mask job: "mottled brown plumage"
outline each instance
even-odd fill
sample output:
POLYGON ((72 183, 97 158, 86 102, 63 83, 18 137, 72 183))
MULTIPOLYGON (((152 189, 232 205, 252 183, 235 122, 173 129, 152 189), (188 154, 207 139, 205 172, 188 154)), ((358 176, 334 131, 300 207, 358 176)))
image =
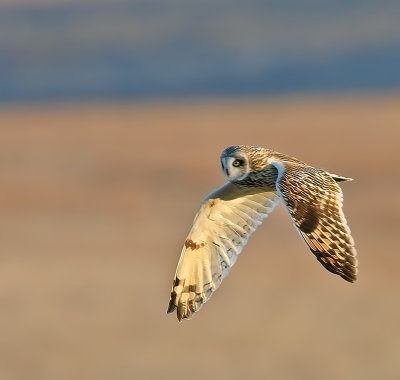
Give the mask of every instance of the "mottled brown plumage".
POLYGON ((337 183, 351 179, 332 174, 320 169, 316 169, 292 157, 263 148, 244 146, 234 146, 226 149, 221 156, 222 169, 228 180, 227 184, 208 196, 203 202, 183 247, 172 289, 168 313, 177 310, 178 320, 188 318, 206 302, 227 275, 250 236, 266 216, 273 211, 280 199, 284 202, 300 235, 321 264, 328 270, 351 282, 356 281, 357 271, 356 249, 342 210, 342 192, 337 183))
POLYGON ((332 176, 322 170, 309 167, 303 164, 285 164, 284 174, 279 178, 277 187, 301 236, 322 265, 331 272, 339 275, 346 280, 352 282, 356 280, 357 266, 356 253, 353 240, 342 210, 342 191, 332 176))

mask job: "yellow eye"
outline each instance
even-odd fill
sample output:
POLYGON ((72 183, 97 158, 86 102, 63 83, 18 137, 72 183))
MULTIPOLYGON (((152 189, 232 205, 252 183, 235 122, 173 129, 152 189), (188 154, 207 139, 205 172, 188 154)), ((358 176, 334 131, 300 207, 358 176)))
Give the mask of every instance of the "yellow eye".
POLYGON ((236 161, 233 161, 232 165, 235 167, 241 166, 239 165, 241 164, 239 160, 235 160, 236 161))

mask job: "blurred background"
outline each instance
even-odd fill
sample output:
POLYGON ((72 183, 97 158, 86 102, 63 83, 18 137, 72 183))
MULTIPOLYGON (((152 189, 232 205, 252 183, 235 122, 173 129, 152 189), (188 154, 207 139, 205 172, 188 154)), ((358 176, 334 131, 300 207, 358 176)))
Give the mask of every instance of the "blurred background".
POLYGON ((400 379, 399 287, 398 218, 400 106, 400 3, 396 1, 327 0, 213 1, 0 0, 0 379, 175 379, 179 377, 233 379, 400 379), (314 166, 356 179, 343 185, 345 210, 359 253, 359 280, 352 285, 324 270, 300 240, 282 204, 254 234, 231 273, 209 303, 189 322, 178 323, 174 315, 165 315, 175 269, 183 243, 201 199, 224 182, 219 163, 220 151, 233 144, 259 145, 292 155, 314 166))

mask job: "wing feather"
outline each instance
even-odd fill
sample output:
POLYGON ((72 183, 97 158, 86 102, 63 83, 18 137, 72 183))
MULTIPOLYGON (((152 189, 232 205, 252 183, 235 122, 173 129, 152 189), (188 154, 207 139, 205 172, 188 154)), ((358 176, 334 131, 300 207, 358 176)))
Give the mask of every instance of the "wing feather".
POLYGON ((277 190, 284 202, 300 235, 321 264, 329 271, 338 275, 350 282, 355 282, 357 275, 357 253, 354 246, 354 241, 342 210, 343 200, 342 192, 335 178, 325 171, 307 166, 302 163, 293 163, 278 161, 272 163, 278 168, 277 190))
POLYGON ((235 263, 239 254, 251 235, 279 202, 279 197, 275 189, 246 188, 232 183, 228 183, 207 197, 203 202, 183 247, 172 288, 171 297, 168 309, 169 313, 177 309, 177 316, 179 320, 188 318, 202 306, 219 286, 224 278, 229 274, 231 268, 235 263))

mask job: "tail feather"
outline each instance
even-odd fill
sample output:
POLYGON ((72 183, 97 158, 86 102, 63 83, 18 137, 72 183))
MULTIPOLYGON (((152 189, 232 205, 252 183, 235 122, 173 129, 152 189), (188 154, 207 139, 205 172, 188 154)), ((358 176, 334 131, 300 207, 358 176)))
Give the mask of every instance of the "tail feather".
POLYGON ((350 178, 346 177, 331 173, 327 173, 335 180, 335 182, 339 183, 340 182, 352 181, 353 179, 354 178, 350 178))

